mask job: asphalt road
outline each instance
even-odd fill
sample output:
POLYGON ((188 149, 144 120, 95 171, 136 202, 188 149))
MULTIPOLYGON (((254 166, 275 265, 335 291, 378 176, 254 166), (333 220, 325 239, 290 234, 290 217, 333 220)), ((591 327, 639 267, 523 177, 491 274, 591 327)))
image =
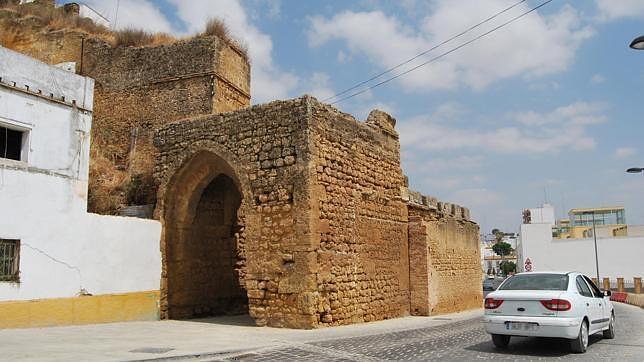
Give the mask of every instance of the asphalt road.
POLYGON ((557 360, 604 361, 608 360, 631 361, 644 361, 644 309, 615 302, 616 316, 616 338, 612 340, 603 340, 600 335, 591 336, 590 345, 586 354, 574 354, 569 351, 569 343, 565 340, 538 338, 513 337, 507 350, 498 350, 492 344, 489 335, 483 330, 480 317, 439 326, 373 335, 306 343, 296 343, 286 346, 246 352, 242 354, 223 356, 209 360, 248 361, 419 361, 439 360, 443 361, 498 360, 557 360))

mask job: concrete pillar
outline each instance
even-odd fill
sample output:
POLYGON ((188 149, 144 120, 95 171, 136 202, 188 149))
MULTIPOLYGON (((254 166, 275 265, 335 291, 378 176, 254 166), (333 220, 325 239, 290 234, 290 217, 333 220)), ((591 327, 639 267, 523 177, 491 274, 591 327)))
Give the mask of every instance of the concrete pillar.
POLYGON ((634 277, 634 293, 638 294, 642 293, 642 278, 640 277, 634 277))
POLYGON ((608 277, 604 277, 603 280, 603 289, 606 290, 610 290, 610 279, 608 277))
POLYGON ((617 280, 617 291, 620 292, 624 292, 624 278, 622 277, 618 277, 617 280))

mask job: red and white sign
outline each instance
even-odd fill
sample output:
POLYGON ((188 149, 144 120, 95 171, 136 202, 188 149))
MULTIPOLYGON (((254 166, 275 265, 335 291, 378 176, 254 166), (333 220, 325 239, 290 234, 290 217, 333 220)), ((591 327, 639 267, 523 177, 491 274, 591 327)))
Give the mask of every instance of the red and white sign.
POLYGON ((527 272, 531 272, 532 270, 532 263, 529 257, 525 261, 524 266, 524 270, 527 272))

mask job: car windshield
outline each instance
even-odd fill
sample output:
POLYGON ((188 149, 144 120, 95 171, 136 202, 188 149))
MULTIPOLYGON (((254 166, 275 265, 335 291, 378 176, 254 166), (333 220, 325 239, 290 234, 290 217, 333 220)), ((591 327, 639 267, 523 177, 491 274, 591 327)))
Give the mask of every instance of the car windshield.
POLYGON ((511 277, 502 284, 499 290, 566 290, 568 285, 568 275, 562 274, 521 274, 511 277))

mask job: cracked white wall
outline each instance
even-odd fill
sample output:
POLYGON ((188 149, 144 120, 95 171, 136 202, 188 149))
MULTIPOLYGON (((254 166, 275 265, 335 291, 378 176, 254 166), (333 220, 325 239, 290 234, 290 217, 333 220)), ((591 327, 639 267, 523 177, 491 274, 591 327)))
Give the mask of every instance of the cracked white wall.
POLYGON ((93 80, 63 71, 0 47, 0 126, 17 129, 28 133, 24 160, 18 161, 0 158, 0 238, 21 240, 20 263, 20 283, 0 282, 0 301, 77 296, 82 288, 93 294, 120 293, 159 289, 161 268, 159 247, 160 225, 158 221, 90 214, 86 212, 87 200, 90 130, 92 118, 92 106, 93 80), (56 94, 55 99, 48 98, 50 93, 56 94), (48 77, 45 82, 37 77, 48 77))

